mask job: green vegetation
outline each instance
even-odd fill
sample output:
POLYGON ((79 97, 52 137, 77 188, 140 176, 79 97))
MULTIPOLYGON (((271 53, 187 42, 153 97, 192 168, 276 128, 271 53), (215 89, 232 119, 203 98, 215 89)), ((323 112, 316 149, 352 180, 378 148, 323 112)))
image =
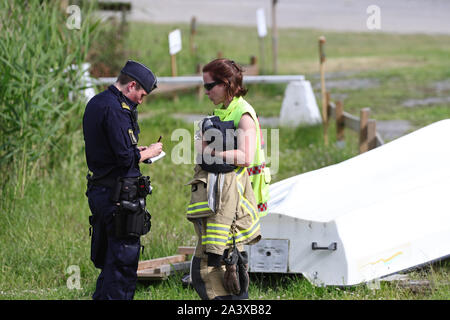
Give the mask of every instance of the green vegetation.
POLYGON ((90 41, 94 40, 96 24, 89 20, 92 5, 86 5, 81 13, 86 18, 80 30, 66 28, 66 15, 61 9, 58 1, 46 1, 41 4, 35 1, 25 4, 20 2, 0 1, 0 30, 1 34, 0 49, 0 131, 0 164, 2 168, 0 175, 3 184, 7 182, 17 185, 13 193, 23 195, 25 186, 30 182, 30 178, 38 177, 50 173, 49 169, 59 162, 72 162, 74 156, 81 146, 79 140, 74 138, 73 134, 79 131, 79 118, 82 114, 83 100, 80 79, 82 75, 82 65, 86 57, 90 41))
MULTIPOLYGON (((0 25, 2 35, 1 48, 1 139, 0 162, 3 181, 0 205, 0 299, 90 299, 98 273, 89 259, 90 246, 87 199, 84 195, 86 168, 80 122, 84 106, 80 96, 73 102, 69 100, 69 92, 78 86, 79 75, 65 76, 64 71, 71 63, 81 63, 86 55, 81 49, 93 42, 91 24, 83 23, 81 30, 68 32, 61 21, 66 18, 47 8, 48 20, 30 17, 29 33, 0 25), (80 268, 81 290, 68 290, 66 283, 70 275, 67 271, 72 264, 80 268), (47 73, 50 67, 59 75, 55 78, 47 73), (12 36, 31 41, 11 40, 12 36), (41 43, 49 43, 43 51, 41 43)), ((318 81, 317 37, 323 34, 327 37, 327 71, 343 79, 370 78, 380 85, 364 89, 353 90, 340 88, 330 89, 332 95, 346 95, 344 102, 347 111, 357 115, 362 107, 371 107, 375 119, 407 119, 420 126, 449 117, 449 104, 405 108, 401 103, 406 100, 449 95, 450 89, 437 90, 434 84, 449 78, 450 63, 445 53, 450 49, 450 36, 367 34, 328 32, 309 30, 280 30, 279 71, 284 74, 305 74, 314 86, 318 81)), ((206 98, 198 100, 194 91, 178 95, 178 101, 162 96, 150 96, 140 108, 140 145, 149 145, 162 134, 166 158, 150 166, 141 165, 143 174, 151 176, 154 191, 148 202, 152 218, 152 231, 141 239, 145 249, 142 260, 175 254, 178 246, 192 246, 196 243, 192 225, 185 218, 185 208, 189 198, 189 189, 184 185, 191 177, 193 164, 176 165, 171 160, 172 149, 180 142, 170 137, 176 128, 184 128, 193 134, 193 125, 171 117, 175 113, 190 113, 205 114, 212 111, 213 106, 206 98)), ((167 33, 177 27, 182 29, 184 50, 177 56, 179 74, 193 74, 197 63, 206 63, 222 51, 224 56, 246 64, 259 51, 255 29, 198 25, 196 41, 198 47, 197 56, 189 53, 188 25, 149 25, 132 23, 123 45, 129 50, 129 58, 139 60, 149 65, 159 76, 170 76, 170 58, 167 52, 167 33)), ((432 280, 434 284, 431 288, 418 291, 402 288, 398 284, 382 282, 380 290, 370 290, 364 285, 347 288, 320 288, 312 286, 307 280, 297 276, 253 275, 249 291, 252 299, 450 299, 449 262, 445 261, 410 273, 411 278, 432 280)), ((330 124, 330 147, 324 147, 322 127, 279 128, 280 167, 274 181, 343 161, 357 154, 357 135, 346 131, 346 146, 342 149, 335 147, 335 126, 330 124)), ((182 287, 180 274, 162 282, 138 284, 135 299, 199 299, 194 289, 182 287)), ((247 99, 262 117, 278 116, 283 97, 284 85, 251 85, 247 99)), ((2 1, 0 15, 18 23, 24 12, 18 7, 10 10, 6 1, 2 1)), ((272 142, 268 139, 268 151, 270 156, 272 142)), ((268 47, 265 61, 271 61, 268 47)))
MULTIPOLYGON (((447 56, 450 49, 450 36, 444 35, 365 33, 346 33, 330 31, 283 29, 279 32, 279 74, 304 74, 319 94, 319 80, 318 37, 322 35, 326 36, 326 73, 329 82, 351 80, 356 84, 356 88, 346 87, 328 87, 332 100, 342 99, 347 112, 358 115, 360 109, 370 106, 372 117, 378 120, 393 120, 402 119, 411 121, 414 127, 418 128, 450 116, 450 101, 429 105, 420 105, 408 108, 402 104, 409 99, 425 99, 431 97, 450 97, 450 61, 447 56), (363 81, 368 82, 374 86, 363 87, 363 81)), ((219 51, 226 57, 247 65, 250 55, 259 55, 259 46, 255 28, 246 27, 228 27, 198 25, 195 40, 197 47, 196 55, 189 50, 189 26, 181 24, 175 25, 148 25, 136 23, 129 26, 130 35, 126 43, 132 58, 137 59, 153 67, 158 75, 167 76, 171 75, 167 35, 172 29, 181 28, 184 49, 177 56, 178 75, 194 74, 197 64, 205 64, 217 56, 219 51)), ((261 116, 278 116, 283 97, 284 85, 268 85, 251 88, 249 96, 261 116), (268 100, 265 94, 270 95, 268 100)), ((176 103, 152 103, 152 110, 167 108, 169 112, 202 112, 209 109, 207 100, 191 105, 181 99, 176 103)), ((265 66, 261 67, 269 74, 272 69, 270 43, 270 38, 266 38, 265 66)))

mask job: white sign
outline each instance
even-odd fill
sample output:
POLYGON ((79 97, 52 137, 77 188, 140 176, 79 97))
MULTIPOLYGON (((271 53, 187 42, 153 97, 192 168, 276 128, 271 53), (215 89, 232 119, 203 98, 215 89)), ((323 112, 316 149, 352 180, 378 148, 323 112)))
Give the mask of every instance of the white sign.
POLYGON ((181 51, 182 45, 181 35, 181 31, 178 29, 175 30, 169 33, 168 40, 169 38, 169 49, 170 55, 173 55, 181 51))
POLYGON ((257 28, 259 37, 264 37, 267 35, 267 31, 265 15, 264 10, 263 8, 259 8, 256 12, 257 24, 257 28))

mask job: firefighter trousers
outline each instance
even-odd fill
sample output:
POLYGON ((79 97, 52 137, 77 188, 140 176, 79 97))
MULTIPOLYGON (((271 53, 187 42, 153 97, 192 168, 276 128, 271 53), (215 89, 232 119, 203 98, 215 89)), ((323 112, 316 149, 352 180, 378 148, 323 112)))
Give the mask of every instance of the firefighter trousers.
POLYGON ((248 299, 248 292, 244 292, 238 296, 232 294, 225 289, 223 285, 225 266, 221 259, 225 249, 230 249, 235 244, 238 250, 242 252, 245 244, 250 245, 259 241, 261 237, 258 212, 255 198, 247 171, 242 166, 229 173, 221 173, 213 180, 215 174, 206 172, 196 167, 194 178, 190 183, 191 187, 191 202, 188 208, 187 218, 193 223, 198 240, 191 266, 191 278, 194 288, 202 299, 248 299), (213 188, 214 201, 211 201, 211 188, 213 188))

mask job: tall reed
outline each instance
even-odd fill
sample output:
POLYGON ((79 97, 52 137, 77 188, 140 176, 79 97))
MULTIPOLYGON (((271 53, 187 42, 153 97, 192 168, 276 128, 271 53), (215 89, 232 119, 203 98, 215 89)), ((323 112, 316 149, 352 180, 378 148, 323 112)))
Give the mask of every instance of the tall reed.
POLYGON ((39 1, 14 1, 0 0, 0 179, 3 191, 6 183, 15 185, 14 196, 23 194, 24 187, 29 180, 51 172, 52 168, 68 156, 68 150, 73 150, 74 135, 81 130, 81 116, 85 101, 82 90, 82 66, 91 42, 95 35, 98 22, 93 22, 92 13, 94 5, 87 1, 78 2, 81 9, 80 13, 81 21, 79 30, 75 24, 66 25, 73 16, 62 7, 60 1, 53 0, 39 1))

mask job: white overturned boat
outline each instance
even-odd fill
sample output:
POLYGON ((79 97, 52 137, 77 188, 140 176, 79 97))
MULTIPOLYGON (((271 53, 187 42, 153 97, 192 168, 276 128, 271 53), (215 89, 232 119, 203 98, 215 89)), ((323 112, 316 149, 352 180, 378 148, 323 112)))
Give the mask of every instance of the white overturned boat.
POLYGON ((351 285, 371 281, 407 269, 449 256, 450 248, 450 120, 443 120, 423 128, 380 147, 338 164, 289 178, 271 185, 270 191, 269 214, 260 220, 263 240, 250 248, 250 272, 274 272, 301 273, 315 285, 351 285))

